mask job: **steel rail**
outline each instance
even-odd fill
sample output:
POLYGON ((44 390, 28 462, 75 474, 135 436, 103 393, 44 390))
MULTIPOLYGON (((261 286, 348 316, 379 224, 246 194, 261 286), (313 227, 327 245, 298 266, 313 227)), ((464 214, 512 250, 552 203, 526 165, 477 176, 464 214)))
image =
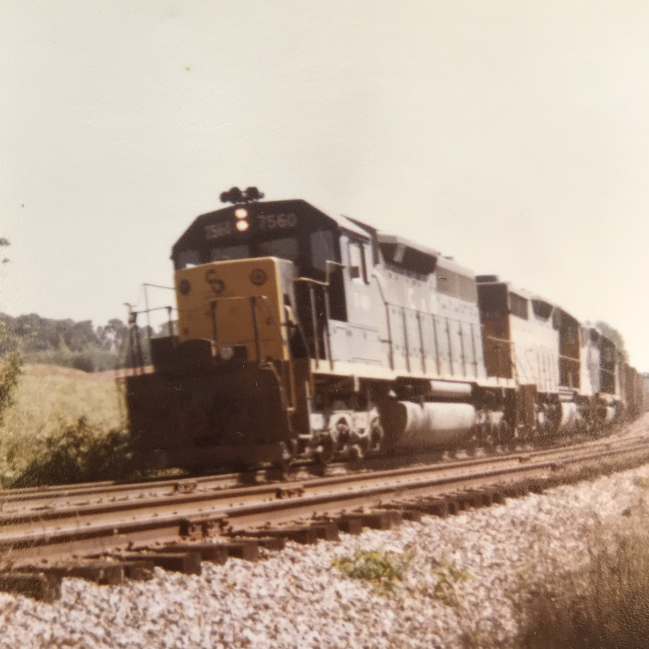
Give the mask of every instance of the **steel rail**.
MULTIPOLYGON (((83 508, 95 504, 123 501, 136 498, 172 497, 186 493, 211 491, 277 480, 272 470, 263 470, 247 473, 228 473, 194 477, 177 477, 134 483, 113 482, 107 481, 102 482, 28 488, 0 491, 0 512, 9 513, 30 510, 42 512, 69 507, 83 508)), ((332 472, 383 470, 415 463, 420 464, 436 462, 441 466, 464 462, 473 462, 474 459, 463 460, 443 458, 441 452, 437 451, 411 456, 399 456, 387 458, 374 458, 361 462, 332 464, 327 469, 332 472)), ((485 454, 483 459, 487 461, 495 457, 503 457, 531 453, 554 455, 562 449, 571 449, 573 445, 545 449, 519 449, 505 455, 497 455, 503 451, 498 449, 489 454, 484 448, 477 451, 485 454)), ((316 466, 297 466, 291 468, 282 481, 288 483, 300 480, 313 480, 316 466)), ((585 442, 597 445, 607 445, 609 438, 585 442)))
MULTIPOLYGON (((458 472, 481 470, 482 466, 516 466, 520 463, 561 457, 573 451, 580 452, 584 449, 609 448, 611 441, 600 444, 588 444, 559 449, 545 449, 540 451, 459 461, 447 464, 419 465, 380 471, 370 471, 278 484, 267 484, 210 491, 193 490, 189 492, 174 491, 151 495, 145 492, 138 493, 137 497, 127 499, 107 498, 99 502, 78 503, 58 508, 19 510, 0 513, 0 538, 31 525, 50 525, 61 531, 71 525, 76 528, 81 524, 88 526, 115 519, 117 514, 132 521, 153 515, 161 515, 168 511, 177 512, 181 509, 191 514, 222 510, 248 502, 273 500, 286 491, 312 492, 342 486, 350 488, 357 484, 388 479, 396 481, 413 480, 419 475, 435 474, 441 476, 458 472)), ((636 438, 626 438, 619 443, 634 444, 636 438)))
POLYGON ((176 540, 196 526, 205 533, 210 529, 229 527, 244 529, 267 522, 279 523, 317 514, 332 514, 350 510, 360 506, 377 506, 389 500, 435 495, 471 487, 495 485, 522 478, 543 477, 567 471, 575 465, 584 464, 591 466, 613 461, 637 464, 649 460, 649 441, 633 445, 617 443, 606 449, 594 449, 587 446, 565 454, 560 461, 544 458, 495 466, 482 462, 472 470, 442 471, 437 468, 412 472, 410 476, 403 472, 383 472, 383 476, 352 476, 347 481, 330 479, 328 485, 321 484, 316 489, 306 484, 302 493, 295 491, 286 498, 259 500, 250 499, 244 503, 198 508, 194 505, 174 510, 163 506, 150 510, 140 519, 118 517, 84 524, 80 516, 76 525, 57 529, 51 524, 32 524, 24 528, 3 529, 0 533, 0 552, 4 564, 23 564, 37 559, 112 551, 121 547, 176 540))

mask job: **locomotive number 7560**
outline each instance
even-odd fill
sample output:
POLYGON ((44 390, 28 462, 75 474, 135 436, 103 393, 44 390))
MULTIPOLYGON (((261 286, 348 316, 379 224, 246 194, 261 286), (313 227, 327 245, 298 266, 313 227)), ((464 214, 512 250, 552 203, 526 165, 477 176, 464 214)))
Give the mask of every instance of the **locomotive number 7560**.
POLYGON ((294 228, 297 224, 297 214, 290 212, 292 213, 287 213, 271 214, 267 215, 263 214, 257 215, 259 230, 269 230, 289 228, 294 228))

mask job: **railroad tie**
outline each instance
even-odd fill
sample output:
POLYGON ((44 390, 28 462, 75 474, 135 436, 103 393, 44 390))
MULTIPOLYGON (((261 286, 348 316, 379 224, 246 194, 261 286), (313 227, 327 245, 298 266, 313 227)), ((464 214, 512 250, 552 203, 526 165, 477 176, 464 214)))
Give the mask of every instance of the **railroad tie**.
POLYGON ((286 545, 286 538, 283 536, 278 536, 274 537, 260 537, 256 539, 260 547, 270 551, 279 551, 284 549, 286 545))
POLYGON ((221 544, 209 543, 183 543, 177 544, 175 543, 161 547, 159 551, 163 553, 180 553, 195 552, 200 555, 201 560, 220 565, 225 564, 229 555, 227 547, 221 544))
POLYGON ((93 562, 87 562, 58 565, 38 566, 27 566, 19 570, 31 573, 41 573, 52 575, 57 578, 79 578, 102 585, 118 585, 124 582, 125 576, 125 564, 120 562, 98 561, 93 562))
POLYGON ((339 531, 348 534, 357 535, 361 533, 363 528, 363 523, 360 517, 356 516, 347 516, 336 519, 336 521, 339 531))
POLYGON ((136 581, 143 581, 152 579, 153 577, 155 565, 153 561, 149 560, 135 560, 131 561, 123 562, 125 575, 128 579, 136 581))
MULTIPOLYGON (((272 537, 281 537, 302 544, 312 545, 316 543, 319 538, 325 538, 326 531, 324 531, 325 525, 318 525, 316 526, 301 526, 271 529, 265 529, 261 531, 246 532, 246 535, 272 537)), ((336 536, 337 534, 337 526, 336 529, 336 536)))
POLYGON ((433 499, 420 501, 413 505, 412 506, 422 513, 444 518, 449 515, 449 504, 448 499, 444 498, 431 498, 433 499))
POLYGON ((502 490, 504 497, 509 498, 519 498, 525 496, 529 493, 529 486, 526 481, 504 485, 502 490))
POLYGON ((0 591, 21 595, 46 602, 52 602, 60 597, 61 578, 54 575, 42 573, 14 572, 0 573, 0 591))
POLYGON ((270 551, 280 551, 284 549, 286 544, 286 537, 281 535, 273 536, 265 535, 265 532, 255 531, 253 532, 244 532, 240 534, 235 533, 231 537, 235 543, 255 543, 260 547, 270 551))
POLYGON ((127 553, 114 555, 116 559, 125 561, 142 560, 151 561, 156 566, 168 571, 181 572, 185 574, 190 574, 201 575, 201 555, 197 552, 181 552, 175 553, 166 551, 162 552, 154 551, 149 551, 138 553, 127 553))
POLYGON ((225 549, 229 557, 236 558, 247 561, 256 562, 259 558, 259 545, 257 539, 246 539, 248 540, 226 541, 219 541, 214 544, 225 549))
POLYGON ((388 510, 393 510, 398 512, 402 520, 405 520, 413 522, 421 522, 421 510, 416 507, 410 507, 410 505, 400 504, 391 504, 384 507, 388 510))
POLYGON ((218 541, 207 543, 176 543, 155 549, 156 552, 169 553, 167 552, 177 553, 195 552, 199 554, 202 560, 221 565, 225 564, 228 558, 236 558, 253 562, 259 560, 259 554, 258 550, 259 544, 257 539, 239 539, 235 541, 218 541))
POLYGON ((372 512, 361 514, 361 519, 364 525, 373 529, 384 530, 388 530, 398 525, 402 519, 400 512, 397 510, 380 510, 372 512))

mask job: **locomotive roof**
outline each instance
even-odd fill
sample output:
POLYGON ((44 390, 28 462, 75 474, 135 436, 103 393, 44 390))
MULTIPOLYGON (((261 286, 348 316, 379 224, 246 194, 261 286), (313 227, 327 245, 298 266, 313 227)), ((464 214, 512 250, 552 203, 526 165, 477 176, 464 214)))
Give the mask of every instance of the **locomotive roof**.
MULTIPOLYGON (((398 248, 407 251, 408 258, 425 272, 432 272, 438 262, 440 267, 457 272, 465 276, 474 277, 474 273, 450 258, 444 257, 437 251, 397 235, 381 231, 358 220, 342 215, 333 215, 325 213, 303 199, 291 199, 275 201, 262 201, 244 204, 251 215, 274 214, 296 212, 307 215, 309 220, 338 227, 342 231, 364 239, 374 238, 390 262, 398 248)), ((200 246, 204 241, 205 226, 224 220, 234 218, 234 211, 243 205, 228 205, 219 209, 199 215, 185 231, 172 247, 172 258, 179 252, 191 247, 200 246)))
POLYGON ((326 214, 314 206, 302 199, 290 199, 277 201, 262 201, 240 205, 232 205, 199 215, 185 231, 172 247, 172 256, 178 251, 183 249, 202 239, 205 226, 227 218, 234 218, 234 210, 243 206, 252 214, 263 214, 284 213, 295 211, 308 214, 311 219, 323 221, 365 239, 370 237, 371 228, 367 227, 363 228, 355 221, 346 217, 326 214))
POLYGON ((563 314, 569 318, 579 323, 578 319, 559 305, 546 299, 538 294, 517 287, 511 282, 502 280, 496 275, 485 275, 477 277, 478 285, 498 284, 506 286, 508 291, 528 300, 532 301, 545 303, 557 313, 563 314))

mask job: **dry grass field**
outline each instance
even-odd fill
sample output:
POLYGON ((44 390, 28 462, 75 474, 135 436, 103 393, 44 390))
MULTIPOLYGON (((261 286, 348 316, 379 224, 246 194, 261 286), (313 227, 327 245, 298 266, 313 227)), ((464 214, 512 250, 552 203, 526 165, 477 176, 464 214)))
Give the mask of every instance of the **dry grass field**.
POLYGON ((633 515, 633 522, 621 529, 603 528, 589 535, 589 561, 587 566, 575 572, 558 571, 554 574, 548 574, 543 581, 527 585, 513 595, 521 621, 521 629, 516 645, 522 649, 643 649, 649 645, 649 539, 646 531, 649 518, 645 509, 633 515))
POLYGON ((91 433, 99 437, 106 435, 112 430, 125 427, 125 410, 122 388, 116 384, 114 372, 90 374, 75 369, 44 365, 26 365, 18 385, 15 405, 7 410, 0 432, 0 478, 5 485, 10 484, 36 460, 42 459, 44 453, 51 452, 53 442, 78 425, 80 419, 85 422, 84 429, 86 436, 91 433))

